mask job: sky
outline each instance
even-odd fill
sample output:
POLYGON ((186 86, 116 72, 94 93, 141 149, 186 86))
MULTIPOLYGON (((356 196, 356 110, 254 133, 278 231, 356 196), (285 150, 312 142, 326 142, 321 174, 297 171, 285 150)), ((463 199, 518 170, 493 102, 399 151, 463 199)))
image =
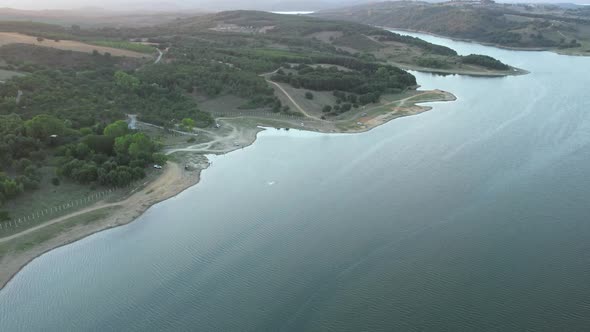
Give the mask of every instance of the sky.
MULTIPOLYGON (((113 0, 0 0, 0 7, 5 7, 21 9, 77 9, 91 7, 120 10, 127 9, 163 10, 200 9, 220 10, 231 9, 259 9, 265 7, 272 7, 271 10, 280 10, 282 5, 286 6, 285 10, 304 10, 307 8, 293 8, 296 7, 305 7, 310 4, 324 3, 335 7, 340 6, 344 6, 361 2, 371 2, 360 0, 321 0, 317 1, 307 0, 133 0, 129 1, 113 0)), ((580 4, 590 3, 590 0, 520 0, 515 2, 544 3, 551 2, 555 3, 559 2, 576 3, 580 4)), ((511 1, 498 1, 501 2, 513 2, 511 1)))

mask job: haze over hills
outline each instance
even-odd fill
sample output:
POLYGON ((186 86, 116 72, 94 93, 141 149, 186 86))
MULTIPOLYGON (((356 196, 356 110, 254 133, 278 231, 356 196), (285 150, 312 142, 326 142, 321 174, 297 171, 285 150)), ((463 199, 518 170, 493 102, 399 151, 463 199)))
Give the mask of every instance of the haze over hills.
POLYGON ((307 11, 353 5, 370 2, 366 0, 346 0, 342 1, 332 0, 322 0, 318 1, 306 0, 299 1, 295 0, 263 0, 259 1, 243 0, 221 0, 217 1, 209 0, 196 0, 182 1, 174 0, 152 1, 139 1, 123 2, 112 0, 99 1, 95 0, 76 1, 68 0, 54 0, 50 1, 46 0, 42 1, 34 0, 1 0, 0 7, 6 7, 22 9, 76 9, 92 7, 104 8, 114 10, 134 10, 157 11, 199 10, 216 11, 238 9, 263 10, 272 11, 307 11))
MULTIPOLYGON (((121 2, 114 0, 84 0, 80 1, 72 0, 0 0, 0 8, 5 7, 21 9, 90 9, 95 10, 99 8, 114 10, 134 10, 157 11, 200 10, 213 11, 243 9, 278 11, 307 11, 341 7, 374 2, 369 0, 321 0, 317 1, 307 0, 262 0, 258 1, 246 0, 190 0, 186 1, 174 0, 154 0, 121 2)), ((500 1, 506 3, 517 3, 521 2, 532 3, 558 3, 589 4, 589 0, 529 0, 527 1, 500 1)), ((443 2, 434 0, 432 2, 443 2)))
POLYGON ((455 38, 476 41, 506 47, 536 49, 550 49, 563 53, 585 55, 590 55, 590 7, 582 6, 568 6, 517 4, 501 4, 490 1, 470 1, 439 3, 433 3, 421 1, 388 1, 321 11, 312 14, 324 18, 347 20, 373 25, 393 28, 422 31, 455 38))

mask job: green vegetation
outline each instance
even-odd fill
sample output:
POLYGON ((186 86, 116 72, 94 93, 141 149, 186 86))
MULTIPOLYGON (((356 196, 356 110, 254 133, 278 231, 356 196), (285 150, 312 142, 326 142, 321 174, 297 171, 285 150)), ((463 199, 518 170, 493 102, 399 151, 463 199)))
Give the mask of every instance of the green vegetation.
MULTIPOLYGON (((130 130, 124 120, 128 114, 136 114, 138 120, 159 126, 159 130, 178 129, 186 131, 213 126, 214 118, 197 106, 197 100, 204 100, 212 111, 219 114, 229 111, 265 114, 269 117, 304 117, 284 96, 276 96, 277 87, 266 80, 282 83, 305 108, 324 118, 344 113, 351 114, 364 105, 379 102, 382 96, 403 93, 416 86, 415 76, 393 65, 383 54, 392 55, 391 50, 409 53, 403 59, 414 64, 419 61, 455 67, 458 63, 480 68, 500 69, 500 62, 485 56, 460 57, 451 49, 361 24, 299 16, 287 16, 261 12, 236 11, 178 20, 162 26, 142 29, 122 28, 83 29, 77 26, 62 27, 26 22, 0 22, 0 30, 21 32, 41 38, 82 40, 105 46, 153 52, 153 47, 127 41, 146 39, 162 48, 169 48, 164 61, 155 64, 141 60, 115 57, 108 54, 88 54, 27 45, 6 45, 0 48, 0 56, 6 69, 26 73, 9 79, 0 86, 0 203, 14 202, 38 190, 69 188, 73 184, 92 188, 125 186, 144 177, 150 164, 162 164, 167 160, 159 151, 162 145, 145 132, 130 130)), ((187 137, 182 137, 169 144, 187 144, 187 137)), ((199 134, 192 143, 202 142, 207 136, 199 134)), ((11 218, 6 212, 1 212, 0 219, 11 218)))
POLYGON ((11 252, 21 252, 32 248, 47 241, 68 230, 78 225, 85 225, 102 220, 113 213, 121 207, 118 206, 109 207, 100 209, 67 219, 64 222, 52 224, 25 235, 21 238, 16 239, 0 244, 0 258, 11 252))
MULTIPOLYGON (((164 163, 166 158, 157 153, 158 147, 146 134, 130 132, 125 121, 118 121, 103 128, 99 125, 78 130, 68 127, 68 122, 46 114, 38 115, 24 122, 16 113, 9 115, 0 115, 0 155, 2 162, 0 166, 5 172, 0 172, 0 207, 7 201, 15 198, 27 191, 37 190, 42 179, 40 168, 52 160, 58 165, 56 174, 83 184, 95 183, 106 186, 124 186, 145 176, 144 168, 151 163, 164 163)), ((52 179, 53 185, 60 185, 59 177, 52 179)), ((3 213, 5 219, 10 219, 3 213)))
POLYGON ((288 83, 296 88, 301 87, 312 90, 323 91, 330 91, 334 90, 348 92, 359 96, 359 101, 362 105, 378 100, 381 94, 386 93, 398 93, 408 88, 416 85, 415 77, 408 73, 396 67, 385 65, 379 65, 372 63, 366 63, 365 66, 353 71, 343 71, 339 70, 335 67, 326 68, 320 67, 313 67, 302 65, 297 67, 296 74, 276 74, 271 77, 273 81, 288 83))
POLYGON ((314 14, 323 18, 340 19, 387 27, 423 31, 451 37, 465 39, 511 47, 526 48, 546 48, 562 50, 576 49, 578 54, 583 54, 590 48, 587 44, 590 40, 590 19, 587 8, 566 9, 550 4, 537 4, 533 6, 525 4, 496 4, 492 1, 486 1, 480 4, 438 3, 399 1, 397 2, 380 2, 348 8, 329 10, 314 14))
POLYGON ((155 48, 152 46, 139 43, 136 43, 124 41, 99 40, 101 41, 91 41, 88 43, 95 45, 108 47, 128 50, 137 52, 142 53, 150 54, 155 52, 155 48))
POLYGON ((506 70, 510 69, 510 67, 499 61, 491 57, 483 55, 469 54, 471 55, 461 57, 461 62, 468 64, 473 64, 481 66, 486 68, 498 70, 506 70))

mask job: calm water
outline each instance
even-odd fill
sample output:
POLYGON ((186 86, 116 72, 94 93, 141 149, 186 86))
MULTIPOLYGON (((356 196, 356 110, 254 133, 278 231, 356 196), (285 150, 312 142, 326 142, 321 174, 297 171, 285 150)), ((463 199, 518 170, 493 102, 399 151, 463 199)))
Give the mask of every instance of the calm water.
POLYGON ((55 331, 78 330, 110 331, 187 330, 210 331, 313 331, 536 330, 578 331, 590 329, 590 72, 590 58, 565 57, 550 53, 514 52, 427 36, 423 38, 451 46, 462 53, 485 53, 530 71, 531 75, 502 78, 446 77, 415 73, 424 88, 440 88, 457 94, 457 102, 434 104, 434 111, 394 121, 367 133, 355 135, 327 135, 269 130, 261 134, 254 146, 215 159, 198 186, 150 209, 134 224, 101 233, 44 255, 25 268, 0 294, 0 331, 55 331))

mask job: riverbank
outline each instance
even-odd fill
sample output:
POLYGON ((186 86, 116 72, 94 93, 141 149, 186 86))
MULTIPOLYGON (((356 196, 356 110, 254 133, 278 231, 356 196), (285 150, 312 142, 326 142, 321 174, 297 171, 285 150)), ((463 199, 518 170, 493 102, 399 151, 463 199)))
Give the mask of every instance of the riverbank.
MULTIPOLYGON (((590 52, 580 52, 569 49, 549 48, 544 48, 540 47, 536 48, 530 47, 531 48, 521 47, 514 47, 493 43, 479 41, 470 39, 460 38, 442 35, 437 34, 426 31, 410 29, 400 28, 396 28, 380 26, 375 26, 387 30, 392 30, 403 31, 413 33, 418 33, 432 36, 436 37, 449 39, 449 40, 466 42, 495 47, 497 48, 509 50, 529 52, 534 52, 545 51, 552 52, 557 54, 575 56, 590 56, 590 52)), ((528 73, 526 70, 524 74, 528 73)))
POLYGON ((101 231, 124 225, 134 221, 153 205, 175 196, 198 183, 200 179, 200 174, 209 164, 204 154, 224 154, 250 145, 255 142, 257 133, 264 130, 256 126, 282 127, 328 133, 358 133, 365 132, 400 117, 414 115, 429 111, 433 107, 417 105, 419 103, 457 100, 453 94, 440 90, 420 91, 413 95, 399 100, 393 100, 365 110, 356 116, 348 119, 338 121, 327 127, 328 121, 313 119, 302 122, 298 120, 283 121, 252 117, 242 117, 218 119, 225 127, 231 128, 230 132, 222 134, 210 142, 167 151, 173 161, 168 162, 161 175, 154 181, 136 189, 131 195, 121 201, 114 202, 102 201, 84 209, 49 221, 38 226, 14 235, 0 239, 0 289, 4 287, 18 272, 34 259, 49 251, 74 242, 101 231), (190 165, 189 170, 180 165, 190 165))
POLYGON ((178 163, 168 162, 161 176, 125 199, 117 202, 99 202, 87 208, 50 221, 39 226, 0 240, 0 290, 17 273, 33 259, 53 249, 69 244, 98 232, 130 223, 142 214, 150 207, 155 204, 175 196, 190 187, 199 182, 201 170, 207 167, 206 166, 190 171, 184 170, 178 163))

